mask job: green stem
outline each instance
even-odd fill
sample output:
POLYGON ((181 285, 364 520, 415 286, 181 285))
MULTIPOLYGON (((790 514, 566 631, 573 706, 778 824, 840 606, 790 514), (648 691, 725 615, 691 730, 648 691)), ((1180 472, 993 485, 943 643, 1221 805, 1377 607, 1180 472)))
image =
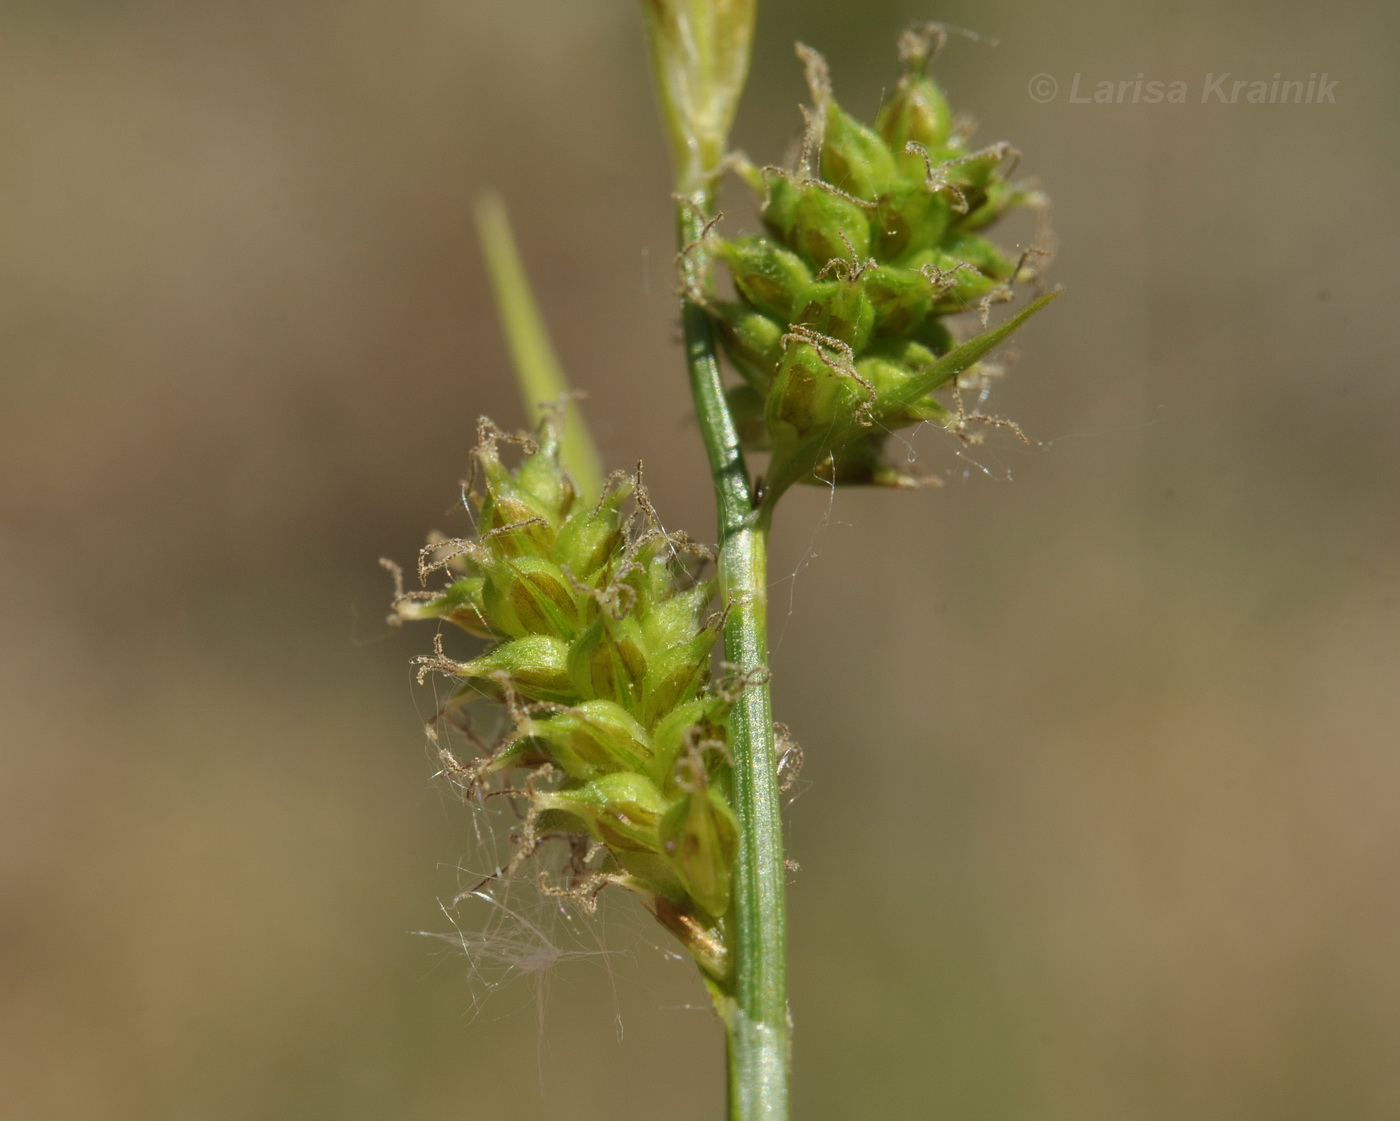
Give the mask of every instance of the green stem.
POLYGON ((690 381, 717 497, 720 547, 719 573, 726 618, 724 638, 725 657, 744 684, 730 717, 729 748, 733 761, 734 805, 741 827, 731 906, 726 919, 733 969, 729 988, 716 991, 716 1001, 728 1033, 729 1121, 787 1121, 790 1028, 786 992, 785 870, 777 766, 768 679, 766 550, 770 507, 756 508, 739 440, 724 394, 712 328, 706 313, 688 294, 709 291, 710 259, 699 239, 714 206, 711 193, 702 190, 679 204, 679 239, 682 250, 683 322, 690 381))

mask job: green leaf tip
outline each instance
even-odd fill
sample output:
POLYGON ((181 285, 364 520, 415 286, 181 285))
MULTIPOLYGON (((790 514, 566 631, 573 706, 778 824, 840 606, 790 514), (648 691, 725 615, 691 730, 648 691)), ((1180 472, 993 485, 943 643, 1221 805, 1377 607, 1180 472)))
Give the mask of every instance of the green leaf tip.
POLYGON ((546 410, 563 409, 560 456, 563 466, 572 474, 585 501, 594 501, 603 492, 605 475, 597 448, 554 350, 523 265, 504 204, 498 196, 488 193, 476 203, 476 222, 502 328, 509 350, 517 383, 531 423, 537 426, 544 420, 546 410))

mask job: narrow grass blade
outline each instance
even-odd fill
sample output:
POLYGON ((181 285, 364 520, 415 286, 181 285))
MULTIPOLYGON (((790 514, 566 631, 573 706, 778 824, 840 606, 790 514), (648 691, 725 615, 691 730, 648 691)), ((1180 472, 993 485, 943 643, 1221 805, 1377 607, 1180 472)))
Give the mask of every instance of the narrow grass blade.
POLYGON ((563 401, 565 410, 561 444, 561 458, 587 501, 594 501, 602 492, 605 476, 596 446, 555 353, 521 261, 505 208, 498 196, 487 195, 476 206, 477 224, 503 330, 511 356, 516 379, 532 423, 538 423, 545 408, 563 401))

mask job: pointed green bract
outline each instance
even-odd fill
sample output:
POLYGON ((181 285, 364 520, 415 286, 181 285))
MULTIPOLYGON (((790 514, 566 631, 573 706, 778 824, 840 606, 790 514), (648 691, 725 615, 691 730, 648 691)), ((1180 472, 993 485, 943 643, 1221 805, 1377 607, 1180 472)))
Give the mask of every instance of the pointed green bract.
MULTIPOLYGON (((864 417, 849 412, 835 416, 826 424, 813 423, 810 418, 805 428, 794 427, 776 431, 770 420, 770 431, 775 431, 766 502, 772 505, 787 488, 811 475, 826 460, 840 457, 844 449, 858 440, 863 429, 872 427, 878 434, 908 422, 910 409, 938 407, 924 403, 928 395, 966 371, 1059 294, 1053 291, 1040 298, 1005 323, 964 343, 924 370, 911 371, 907 380, 875 395, 864 410, 864 417)), ((883 472, 870 465, 869 470, 848 475, 846 481, 900 484, 898 472, 883 472)), ((793 387, 793 396, 812 396, 812 391, 803 387, 793 387)), ((841 481, 839 471, 835 478, 828 476, 825 481, 841 481)), ((781 414, 782 403, 772 414, 781 414)))

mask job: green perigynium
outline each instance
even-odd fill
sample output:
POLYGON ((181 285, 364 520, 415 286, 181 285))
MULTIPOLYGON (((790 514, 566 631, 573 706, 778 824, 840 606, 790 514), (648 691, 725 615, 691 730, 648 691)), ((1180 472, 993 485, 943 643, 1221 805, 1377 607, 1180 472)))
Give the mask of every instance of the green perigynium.
POLYGON ((869 127, 855 120, 834 100, 825 62, 813 49, 800 47, 812 98, 801 160, 795 172, 739 161, 740 173, 760 196, 764 235, 710 240, 732 277, 737 300, 704 299, 732 363, 745 382, 728 396, 747 446, 772 452, 768 500, 796 481, 911 485, 914 481, 886 463, 881 450, 891 430, 929 420, 950 423, 953 415, 932 393, 953 381, 1044 303, 1036 302, 1011 321, 956 348, 945 318, 973 308, 1011 297, 1011 284, 1034 277, 1029 254, 1011 256, 980 233, 1012 208, 1043 206, 1042 195, 1007 178, 1016 154, 1006 143, 975 149, 926 69, 944 34, 933 25, 906 32, 899 45, 904 72, 869 127))
POLYGON ((498 782, 527 803, 529 827, 518 856, 525 857, 545 835, 560 833, 597 843, 592 857, 563 889, 586 901, 608 882, 639 892, 714 980, 723 980, 727 966, 720 922, 728 907, 738 828, 727 799, 730 781, 724 722, 732 699, 711 681, 709 663, 721 620, 710 612, 715 583, 698 575, 707 554, 682 536, 663 532, 636 477, 615 475, 595 502, 584 501, 560 461, 558 421, 547 415, 537 439, 508 438, 484 421, 474 457, 480 488, 467 495, 478 530, 472 538, 433 541, 420 554, 420 578, 446 572, 447 585, 436 591, 402 592, 394 600, 395 619, 447 621, 491 642, 477 657, 456 661, 442 651, 419 658, 420 676, 436 671, 459 682, 446 710, 449 714, 482 702, 503 704, 510 723, 494 748, 468 764, 450 760, 449 769, 473 795, 498 782), (518 468, 507 468, 499 451, 509 441, 524 448, 518 468))

